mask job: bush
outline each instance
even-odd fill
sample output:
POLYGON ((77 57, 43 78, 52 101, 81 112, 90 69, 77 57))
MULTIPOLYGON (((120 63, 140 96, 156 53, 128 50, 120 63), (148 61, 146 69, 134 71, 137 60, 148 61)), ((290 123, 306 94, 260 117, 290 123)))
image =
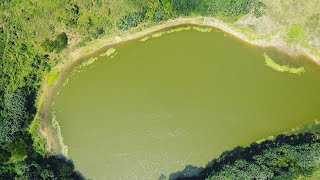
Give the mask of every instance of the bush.
POLYGON ((210 0, 209 5, 209 9, 208 14, 210 14, 214 16, 221 16, 225 18, 228 18, 232 20, 235 20, 244 15, 249 13, 253 10, 254 15, 258 17, 263 15, 265 12, 265 5, 259 0, 237 0, 239 1, 231 0, 210 0))
POLYGON ((58 35, 57 36, 55 40, 51 40, 47 39, 42 45, 42 46, 46 51, 53 52, 55 49, 58 53, 59 52, 65 48, 67 47, 68 43, 68 38, 66 34, 66 33, 62 32, 64 33, 62 33, 58 35))
POLYGON ((264 4, 260 1, 256 1, 258 2, 253 3, 253 12, 255 16, 256 17, 258 18, 264 15, 266 11, 266 7, 265 4, 264 4))
POLYGON ((33 151, 32 146, 29 144, 32 143, 31 135, 26 132, 20 132, 19 138, 12 143, 8 143, 3 149, 0 145, 0 179, 58 179, 77 179, 81 180, 84 179, 81 174, 75 171, 73 162, 69 160, 62 156, 56 155, 41 155, 33 151))
POLYGON ((286 39, 287 37, 287 41, 292 43, 296 43, 304 41, 306 39, 306 35, 305 35, 303 27, 300 25, 292 25, 289 29, 288 33, 286 39))
POLYGON ((122 30, 126 30, 132 27, 136 27, 139 24, 144 20, 144 14, 141 12, 134 12, 125 16, 121 17, 117 24, 117 27, 122 30))
POLYGON ((26 98, 22 90, 18 90, 14 92, 7 95, 4 100, 4 108, 1 112, 0 121, 0 143, 3 143, 12 142, 15 136, 16 132, 17 132, 22 129, 21 128, 23 124, 23 120, 25 117, 27 112, 26 111, 26 98))
POLYGON ((197 0, 172 0, 172 4, 173 10, 176 14, 181 15, 185 15, 185 16, 189 15, 199 6, 201 1, 197 0))
POLYGON ((6 36, 2 27, 0 27, 0 62, 2 60, 2 56, 5 48, 5 36, 6 36))

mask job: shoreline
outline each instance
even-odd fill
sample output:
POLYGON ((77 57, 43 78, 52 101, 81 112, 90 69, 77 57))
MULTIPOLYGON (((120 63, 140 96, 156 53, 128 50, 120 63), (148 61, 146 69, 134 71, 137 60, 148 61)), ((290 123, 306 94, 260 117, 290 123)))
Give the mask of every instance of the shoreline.
POLYGON ((80 61, 87 57, 92 55, 97 52, 102 50, 107 47, 120 43, 142 38, 150 34, 152 34, 167 28, 183 25, 205 26, 221 30, 249 44, 261 47, 274 47, 282 52, 292 56, 296 56, 305 55, 311 59, 317 64, 320 65, 320 58, 312 54, 310 50, 306 48, 289 44, 280 39, 274 38, 269 41, 263 40, 250 40, 246 35, 230 25, 215 18, 198 16, 200 17, 193 17, 179 18, 163 22, 159 24, 153 24, 151 23, 136 27, 124 32, 117 33, 113 35, 108 35, 99 39, 90 42, 83 47, 78 48, 74 50, 70 49, 66 49, 71 51, 64 60, 56 65, 52 70, 59 72, 59 76, 55 79, 53 84, 49 85, 47 78, 44 79, 36 101, 37 112, 34 119, 39 119, 40 123, 39 134, 46 140, 45 145, 47 152, 53 154, 60 154, 62 151, 63 144, 59 143, 60 140, 55 129, 52 124, 51 120, 51 103, 57 91, 67 76, 69 71, 80 61))

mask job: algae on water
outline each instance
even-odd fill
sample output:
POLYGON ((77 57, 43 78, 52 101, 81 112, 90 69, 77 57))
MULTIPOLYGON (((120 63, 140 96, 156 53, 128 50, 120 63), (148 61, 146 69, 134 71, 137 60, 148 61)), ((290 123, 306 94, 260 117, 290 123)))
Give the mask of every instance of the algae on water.
POLYGON ((188 26, 184 27, 179 27, 164 31, 157 32, 151 35, 152 36, 147 36, 139 40, 142 42, 146 41, 151 38, 157 38, 163 36, 161 35, 170 34, 176 32, 191 30, 191 29, 195 30, 199 32, 211 32, 212 30, 212 28, 208 27, 199 27, 195 26, 191 27, 192 26, 188 26))
POLYGON ((139 40, 143 42, 148 40, 150 37, 151 36, 147 36, 139 40))
POLYGON ((199 32, 211 32, 212 30, 212 28, 208 27, 200 27, 194 26, 193 29, 199 32))
POLYGON ((114 48, 109 48, 106 52, 101 54, 100 56, 103 57, 105 56, 110 57, 110 56, 113 57, 112 55, 115 55, 116 51, 116 49, 114 48))
POLYGON ((64 156, 68 157, 68 146, 65 145, 63 139, 63 138, 61 130, 61 125, 60 127, 59 123, 56 118, 55 113, 53 110, 52 115, 52 122, 51 120, 52 126, 56 131, 59 143, 59 144, 61 147, 61 152, 64 156))
POLYGON ((174 33, 175 32, 186 31, 191 29, 191 27, 189 26, 185 27, 180 27, 176 28, 166 31, 167 34, 174 33))
POLYGON ((97 57, 93 58, 91 58, 88 60, 83 62, 80 66, 80 68, 88 66, 94 63, 97 59, 97 57))
POLYGON ((264 56, 266 65, 275 70, 281 72, 288 72, 294 74, 299 74, 299 75, 305 72, 305 68, 303 67, 296 68, 290 67, 287 65, 280 65, 275 62, 265 53, 264 52, 264 56))

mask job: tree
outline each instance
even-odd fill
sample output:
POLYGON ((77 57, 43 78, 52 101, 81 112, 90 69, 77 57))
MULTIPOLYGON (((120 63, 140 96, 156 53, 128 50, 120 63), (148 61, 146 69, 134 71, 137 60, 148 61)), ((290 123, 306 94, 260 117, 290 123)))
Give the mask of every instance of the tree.
POLYGON ((170 175, 171 179, 205 179, 209 180, 230 179, 295 179, 301 175, 307 177, 313 174, 320 166, 320 140, 319 133, 315 132, 316 133, 309 133, 293 135, 279 135, 275 140, 267 140, 260 143, 254 143, 249 146, 244 148, 238 147, 230 151, 226 151, 218 158, 213 160, 204 168, 198 173, 186 177, 186 173, 182 171, 170 175))
POLYGON ((58 52, 59 52, 65 48, 67 47, 68 43, 68 38, 65 32, 58 34, 55 40, 52 40, 46 39, 44 43, 42 43, 42 47, 47 51, 52 52, 55 50, 58 52))
POLYGON ((120 18, 117 24, 118 28, 122 30, 126 30, 132 27, 136 27, 139 24, 144 20, 144 14, 141 12, 135 12, 131 13, 127 15, 120 18))
POLYGON ((172 5, 174 13, 175 12, 179 15, 184 15, 186 16, 191 14, 199 5, 201 1, 197 0, 172 0, 172 5))
POLYGON ((14 92, 7 95, 4 100, 4 108, 1 112, 0 121, 0 143, 12 142, 15 136, 16 132, 18 132, 21 128, 23 124, 23 121, 26 115, 26 97, 22 90, 19 89, 14 92))

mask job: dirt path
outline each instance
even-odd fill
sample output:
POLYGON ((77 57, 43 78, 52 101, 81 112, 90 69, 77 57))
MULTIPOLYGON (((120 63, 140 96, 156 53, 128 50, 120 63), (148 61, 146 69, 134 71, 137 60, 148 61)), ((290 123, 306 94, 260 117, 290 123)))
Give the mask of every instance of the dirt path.
POLYGON ((38 111, 36 115, 41 121, 39 131, 46 140, 46 147, 48 151, 55 154, 61 152, 63 145, 59 144, 59 139, 51 123, 51 103, 58 87, 64 79, 69 69, 78 61, 83 57, 91 54, 105 47, 114 45, 115 44, 140 38, 147 35, 166 28, 186 24, 202 26, 208 26, 220 29, 242 40, 251 44, 263 47, 272 46, 291 55, 299 55, 304 54, 308 56, 318 64, 320 64, 320 59, 313 55, 310 50, 299 46, 294 48, 276 36, 271 41, 261 40, 250 40, 247 36, 233 28, 228 24, 214 18, 200 17, 192 17, 188 18, 179 18, 171 20, 155 25, 148 25, 151 27, 137 27, 125 32, 121 32, 111 36, 107 36, 89 43, 84 47, 72 51, 65 60, 57 65, 54 69, 61 72, 58 78, 52 86, 48 87, 45 79, 38 97, 38 111))

